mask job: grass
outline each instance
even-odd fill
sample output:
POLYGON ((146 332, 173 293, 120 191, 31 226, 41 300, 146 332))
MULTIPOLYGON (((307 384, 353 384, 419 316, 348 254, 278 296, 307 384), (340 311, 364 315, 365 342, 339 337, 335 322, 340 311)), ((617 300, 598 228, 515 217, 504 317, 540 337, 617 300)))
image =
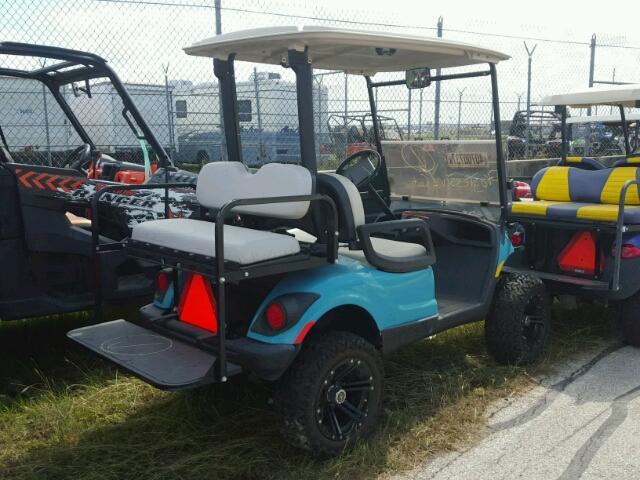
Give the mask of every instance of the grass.
POLYGON ((370 478, 408 469, 432 455, 449 450, 478 438, 483 430, 487 406, 494 400, 518 393, 533 385, 532 375, 546 372, 559 362, 602 344, 612 330, 604 312, 593 309, 567 313, 556 311, 552 347, 544 362, 530 369, 497 366, 484 351, 482 323, 464 326, 411 346, 385 359, 386 376, 385 419, 377 435, 370 441, 334 460, 321 462, 287 446, 279 436, 270 405, 270 387, 245 377, 235 378, 228 384, 182 393, 164 393, 124 374, 67 342, 64 332, 89 320, 81 315, 26 321, 0 326, 0 450, 0 476, 4 479, 81 479, 119 480, 131 478, 160 479, 343 479, 370 478))

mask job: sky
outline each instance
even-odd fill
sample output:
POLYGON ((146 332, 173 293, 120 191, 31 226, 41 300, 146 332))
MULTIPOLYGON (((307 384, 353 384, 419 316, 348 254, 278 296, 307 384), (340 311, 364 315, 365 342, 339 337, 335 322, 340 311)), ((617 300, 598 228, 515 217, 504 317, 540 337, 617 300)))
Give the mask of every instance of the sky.
MULTIPOLYGON (((585 1, 580 2, 539 0, 535 2, 451 0, 436 2, 408 0, 324 0, 320 2, 285 0, 221 0, 223 31, 274 25, 331 24, 351 28, 401 32, 432 36, 439 16, 444 18, 444 38, 473 43, 505 52, 513 57, 498 67, 504 118, 509 117, 519 104, 523 109, 526 89, 527 61, 523 40, 537 48, 532 58, 532 101, 551 93, 588 86, 589 40, 595 32, 599 46, 596 50, 595 80, 611 80, 615 68, 618 81, 640 82, 640 30, 637 26, 637 2, 620 1, 610 5, 601 2, 585 1)), ((167 64, 169 78, 190 80, 196 83, 213 80, 210 59, 186 57, 181 48, 214 34, 213 0, 0 0, 0 38, 84 49, 103 55, 127 82, 162 83, 167 64)), ((444 115, 454 118, 459 89, 465 88, 465 101, 486 101, 487 88, 461 83, 454 86, 443 86, 444 115)), ((480 107, 464 110, 465 120, 486 120, 488 109, 480 107)), ((254 66, 246 65, 237 69, 239 80, 247 80, 254 66)), ((336 96, 344 95, 342 80, 336 79, 331 91, 336 96)), ((362 90, 354 91, 349 86, 349 95, 355 98, 365 97, 362 90)), ((424 93, 427 101, 434 95, 432 90, 424 93)))

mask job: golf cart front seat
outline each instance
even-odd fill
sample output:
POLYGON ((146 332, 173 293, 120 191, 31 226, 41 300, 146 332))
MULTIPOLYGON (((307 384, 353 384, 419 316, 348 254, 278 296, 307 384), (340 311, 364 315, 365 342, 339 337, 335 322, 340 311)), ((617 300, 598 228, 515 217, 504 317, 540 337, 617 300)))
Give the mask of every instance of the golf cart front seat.
POLYGON ((435 263, 434 248, 426 222, 421 219, 396 220, 365 224, 365 213, 361 195, 353 182, 345 176, 334 173, 319 173, 317 177, 318 191, 332 197, 338 210, 339 242, 347 246, 341 246, 338 251, 339 255, 345 256, 387 272, 400 273, 419 270, 427 268, 435 263), (399 233, 411 233, 411 240, 418 239, 419 243, 411 241, 401 241, 387 238, 375 237, 373 235, 395 236, 399 233))
MULTIPOLYGON (((197 180, 196 195, 200 204, 205 208, 219 209, 231 201, 237 199, 280 197, 284 196, 311 195, 313 188, 313 179, 310 171, 302 166, 288 164, 268 163, 253 173, 241 162, 216 162, 205 165, 200 172, 197 180)), ((215 223, 203 220, 177 218, 148 221, 133 227, 131 241, 148 245, 208 257, 215 257, 215 223)), ((297 254, 301 252, 300 244, 295 238, 289 235, 230 225, 224 225, 224 259, 242 266, 297 254)), ((282 219, 302 219, 309 209, 309 201, 295 202, 238 206, 233 209, 235 213, 282 219)))

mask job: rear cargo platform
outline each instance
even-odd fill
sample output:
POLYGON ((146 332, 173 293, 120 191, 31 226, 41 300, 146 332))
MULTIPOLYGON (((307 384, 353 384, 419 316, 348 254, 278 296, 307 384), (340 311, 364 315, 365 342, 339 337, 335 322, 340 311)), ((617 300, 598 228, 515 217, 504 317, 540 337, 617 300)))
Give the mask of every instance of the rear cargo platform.
MULTIPOLYGON (((208 352, 186 343, 154 332, 127 321, 122 319, 76 329, 68 333, 68 337, 113 362, 119 366, 158 388, 166 390, 178 390, 196 387, 216 382, 214 368, 216 357, 213 353, 208 352)), ((241 367, 232 363, 227 363, 227 374, 231 376, 241 372, 241 367)))

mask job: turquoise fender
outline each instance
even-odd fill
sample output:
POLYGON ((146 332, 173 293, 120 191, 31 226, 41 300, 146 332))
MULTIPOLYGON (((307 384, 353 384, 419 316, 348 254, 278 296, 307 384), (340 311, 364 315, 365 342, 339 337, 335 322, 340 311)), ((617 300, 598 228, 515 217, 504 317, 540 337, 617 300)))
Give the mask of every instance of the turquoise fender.
POLYGON ((274 299, 284 294, 297 293, 314 293, 320 296, 305 312, 295 326, 276 336, 265 336, 250 330, 247 336, 260 342, 279 344, 294 344, 302 332, 303 336, 309 328, 326 313, 334 308, 349 305, 361 307, 371 315, 380 331, 406 323, 436 316, 438 311, 435 295, 435 283, 432 268, 406 273, 390 273, 381 271, 347 257, 339 256, 337 262, 320 268, 290 274, 280 281, 265 300, 253 319, 252 324, 262 315, 265 308, 274 299))

